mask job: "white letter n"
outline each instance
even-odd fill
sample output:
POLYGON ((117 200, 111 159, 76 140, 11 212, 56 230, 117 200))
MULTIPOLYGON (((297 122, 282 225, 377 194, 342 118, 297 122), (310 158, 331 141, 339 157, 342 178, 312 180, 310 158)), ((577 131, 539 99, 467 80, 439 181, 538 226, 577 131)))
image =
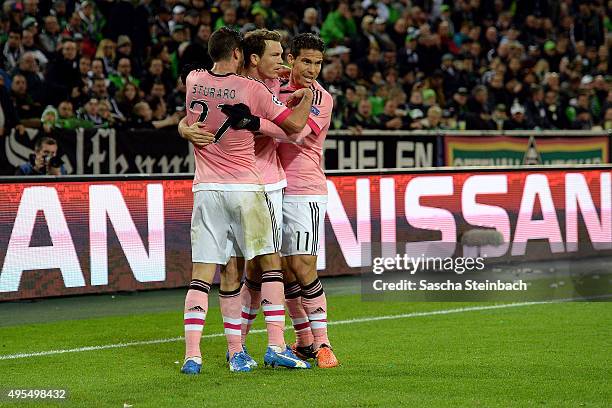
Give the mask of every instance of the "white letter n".
POLYGON ((55 188, 38 186, 24 189, 7 249, 6 255, 0 278, 0 292, 10 292, 18 290, 23 270, 42 270, 59 268, 66 287, 81 287, 86 285, 68 226, 55 188), (31 247, 30 243, 38 211, 42 211, 47 223, 52 245, 31 247))
POLYGON ((120 191, 118 187, 113 185, 92 185, 89 190, 90 212, 90 245, 91 267, 91 285, 108 285, 108 248, 107 215, 115 231, 121 247, 125 254, 130 267, 137 281, 144 282, 161 281, 165 280, 165 245, 163 189, 162 184, 148 184, 147 189, 148 236, 148 254, 120 191))

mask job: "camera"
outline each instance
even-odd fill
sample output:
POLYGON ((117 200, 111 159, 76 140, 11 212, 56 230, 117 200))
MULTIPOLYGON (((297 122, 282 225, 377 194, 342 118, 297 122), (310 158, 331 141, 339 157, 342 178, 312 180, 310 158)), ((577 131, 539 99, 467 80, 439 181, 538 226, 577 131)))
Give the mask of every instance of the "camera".
MULTIPOLYGON (((44 155, 43 158, 45 165, 42 169, 43 174, 46 174, 47 166, 54 168, 61 168, 63 164, 63 160, 60 157, 56 156, 44 155)), ((36 154, 29 154, 29 161, 30 163, 35 169, 36 165, 36 154)))

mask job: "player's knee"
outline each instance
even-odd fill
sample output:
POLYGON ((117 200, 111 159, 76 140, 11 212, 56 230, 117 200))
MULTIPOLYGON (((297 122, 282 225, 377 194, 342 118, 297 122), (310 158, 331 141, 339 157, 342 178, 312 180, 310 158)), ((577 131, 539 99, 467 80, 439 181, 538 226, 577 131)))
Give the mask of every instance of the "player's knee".
POLYGON ((228 264, 221 268, 221 282, 222 290, 233 290, 239 287, 243 273, 242 269, 238 269, 238 264, 235 258, 232 258, 228 263, 228 264))
POLYGON ((292 256, 287 261, 288 266, 289 266, 288 270, 293 273, 301 285, 306 285, 317 279, 316 262, 317 257, 308 255, 298 255, 296 256, 292 256))
POLYGON ((281 262, 280 257, 278 253, 274 253, 272 254, 268 254, 259 256, 255 258, 259 265, 262 271, 281 270, 281 262))
POLYGON ((286 284, 294 282, 297 280, 296 275, 288 268, 283 268, 283 278, 284 284, 286 284))
POLYGON ((260 266, 258 261, 257 258, 255 258, 248 261, 247 260, 246 267, 246 278, 253 282, 260 283, 261 283, 261 274, 262 274, 260 266))
POLYGON ((210 283, 211 283, 214 277, 216 270, 216 265, 212 264, 194 263, 192 267, 192 280, 195 279, 210 283))

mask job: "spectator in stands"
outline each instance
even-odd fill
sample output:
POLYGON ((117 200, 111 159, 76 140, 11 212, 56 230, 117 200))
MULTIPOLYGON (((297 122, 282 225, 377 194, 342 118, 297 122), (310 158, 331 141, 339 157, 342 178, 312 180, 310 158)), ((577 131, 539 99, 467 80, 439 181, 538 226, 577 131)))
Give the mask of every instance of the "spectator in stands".
POLYGON ((364 99, 359 102, 356 114, 353 117, 349 118, 348 126, 355 128, 358 134, 364 129, 375 129, 380 128, 381 124, 379 118, 372 115, 372 103, 368 99, 364 99))
POLYGON ((93 0, 82 0, 78 9, 78 13, 81 20, 82 32, 83 35, 95 41, 100 41, 102 37, 102 29, 106 23, 105 19, 100 14, 95 8, 93 0))
POLYGON ((44 78, 39 68, 38 62, 34 53, 28 51, 21 55, 18 67, 13 71, 15 75, 21 75, 26 79, 28 92, 34 101, 41 104, 44 102, 45 95, 43 82, 44 78))
POLYGON ((60 101, 68 98, 75 87, 78 88, 80 84, 80 74, 78 66, 77 51, 77 47, 75 42, 71 40, 65 40, 62 45, 61 53, 56 58, 49 66, 46 79, 48 84, 50 83, 56 91, 51 94, 50 101, 60 101))
POLYGON ((61 45, 61 41, 60 26, 57 17, 53 15, 49 15, 44 18, 44 26, 43 31, 40 35, 39 38, 41 44, 44 52, 50 55, 54 53, 60 49, 61 45))
POLYGON ((77 117, 82 120, 89 122, 92 126, 97 128, 101 127, 105 127, 105 123, 98 113, 99 103, 99 99, 92 95, 82 108, 77 111, 77 117))
POLYGON ((31 127, 36 128, 40 127, 40 118, 42 111, 41 103, 35 101, 28 92, 26 78, 22 75, 18 74, 13 77, 11 88, 11 95, 13 103, 16 108, 16 113, 20 120, 20 123, 26 127, 31 127))
POLYGON ((134 107, 133 116, 133 120, 131 124, 132 127, 138 129, 156 129, 178 125, 181 117, 180 113, 173 114, 161 120, 153 120, 153 111, 147 102, 138 102, 134 107))
POLYGON ((196 35, 185 49, 179 62, 179 71, 186 65, 191 64, 200 64, 204 67, 210 69, 213 65, 209 55, 208 54, 208 41, 212 32, 210 26, 205 24, 200 24, 196 31, 196 35))
POLYGON ((398 112, 398 105, 396 101, 390 98, 385 104, 383 113, 380 117, 380 121, 383 126, 383 129, 392 130, 399 130, 405 127, 404 115, 401 114, 404 112, 398 112))
POLYGON ((77 128, 83 128, 87 129, 93 127, 93 125, 90 121, 78 118, 75 114, 74 109, 72 102, 67 100, 59 103, 58 109, 58 118, 56 122, 55 121, 55 126, 59 129, 73 130, 77 128))
POLYGON ((420 121, 420 128, 424 130, 431 130, 442 129, 442 111, 439 106, 435 105, 430 107, 427 111, 427 116, 420 121))
POLYGON ((526 113, 529 120, 531 122, 537 127, 541 129, 550 129, 553 127, 548 120, 548 116, 546 106, 544 102, 544 91, 542 87, 538 85, 532 85, 531 90, 531 99, 526 106, 526 113))
POLYGON ((281 23, 281 18, 272 5, 272 0, 261 0, 254 3, 250 12, 254 15, 259 15, 263 16, 267 28, 272 29, 276 29, 280 27, 281 23))
MULTIPOLYGON (((110 107, 112 113, 115 118, 121 121, 127 120, 119 108, 116 100, 109 93, 105 78, 98 77, 93 79, 92 84, 91 91, 91 95, 99 101, 105 100, 109 102, 110 107)), ((95 121, 94 124, 98 124, 95 121)))
POLYGON ((99 44, 96 53, 95 57, 102 60, 104 67, 104 71, 108 74, 114 73, 115 71, 114 67, 116 55, 116 48, 115 44, 112 40, 108 39, 103 39, 99 44))
POLYGON ((63 175, 67 174, 66 170, 60 158, 57 157, 58 145, 55 139, 48 137, 40 137, 35 144, 34 154, 30 155, 30 161, 19 166, 15 174, 16 175, 63 175))
POLYGON ((34 57, 38 66, 40 66, 41 70, 44 70, 49 60, 46 56, 41 50, 35 43, 35 36, 32 32, 27 30, 23 30, 22 35, 22 42, 24 53, 22 56, 30 52, 34 57))
POLYGON ((137 85, 133 83, 126 83, 122 89, 116 94, 116 98, 118 105, 119 109, 126 118, 130 117, 134 107, 140 100, 140 93, 139 89, 137 85))
POLYGON ((0 85, 0 137, 7 135, 11 128, 17 128, 19 134, 23 134, 25 130, 24 126, 19 123, 19 118, 13 102, 9 93, 3 85, 0 85))
POLYGON ((328 14, 321 29, 321 37, 329 47, 340 43, 346 43, 357 34, 357 28, 350 9, 348 0, 340 0, 336 10, 328 14))
POLYGON ((504 123, 508 120, 508 116, 506 110, 506 105, 502 104, 498 104, 492 114, 491 119, 494 122, 495 126, 495 130, 503 130, 504 128, 504 123))
POLYGON ((504 123, 503 128, 505 130, 530 130, 534 128, 533 123, 528 120, 525 114, 525 108, 518 103, 514 103, 511 108, 511 118, 504 123))
POLYGON ((99 100, 98 111, 98 115, 101 119, 103 123, 101 127, 107 128, 111 127, 115 127, 117 125, 116 120, 111 109, 111 105, 107 99, 99 100))
POLYGON ((314 8, 310 7, 304 10, 303 18, 298 28, 300 33, 311 33, 319 36, 321 30, 319 26, 319 20, 318 11, 314 8))
POLYGON ((139 80, 131 75, 132 70, 131 63, 130 59, 126 57, 122 57, 117 64, 117 68, 116 73, 109 75, 109 80, 114 86, 116 90, 121 90, 126 83, 130 82, 139 85, 139 80))
POLYGON ((17 67, 18 62, 20 58, 24 51, 22 44, 22 34, 21 30, 13 26, 8 33, 8 38, 5 44, 3 49, 4 67, 6 71, 10 71, 17 67))

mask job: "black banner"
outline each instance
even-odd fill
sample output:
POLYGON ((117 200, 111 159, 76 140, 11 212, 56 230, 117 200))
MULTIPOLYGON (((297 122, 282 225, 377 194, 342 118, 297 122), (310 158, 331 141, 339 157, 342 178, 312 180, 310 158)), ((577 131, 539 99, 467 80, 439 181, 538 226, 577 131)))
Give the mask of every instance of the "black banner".
MULTIPOLYGON (((161 130, 136 130, 124 131, 113 129, 101 129, 91 130, 77 129, 79 130, 57 132, 53 134, 59 145, 58 154, 62 158, 68 174, 121 174, 192 173, 195 167, 191 144, 180 137, 175 129, 161 130)), ((4 144, 0 150, 0 175, 13 175, 18 166, 28 161, 28 157, 34 150, 34 145, 40 132, 33 129, 27 129, 26 134, 21 136, 14 131, 2 140, 4 144)))
MULTIPOLYGON (((128 131, 112 129, 79 130, 57 132, 52 135, 58 141, 59 151, 68 174, 131 174, 192 173, 194 169, 194 160, 191 145, 180 137, 175 129, 157 130, 132 130, 128 131)), ((439 165, 442 159, 437 136, 412 136, 378 135, 343 136, 329 135, 324 145, 325 169, 330 170, 344 169, 407 168, 430 167, 439 165)), ((28 161, 28 157, 34 150, 34 145, 41 132, 28 128, 26 134, 22 136, 13 131, 10 135, 0 140, 4 142, 0 152, 0 175, 13 175, 18 166, 28 161)))
POLYGON ((364 169, 418 168, 423 167, 434 167, 439 165, 442 159, 437 137, 434 135, 430 136, 368 135, 361 135, 357 136, 328 136, 324 145, 325 170, 364 169))

